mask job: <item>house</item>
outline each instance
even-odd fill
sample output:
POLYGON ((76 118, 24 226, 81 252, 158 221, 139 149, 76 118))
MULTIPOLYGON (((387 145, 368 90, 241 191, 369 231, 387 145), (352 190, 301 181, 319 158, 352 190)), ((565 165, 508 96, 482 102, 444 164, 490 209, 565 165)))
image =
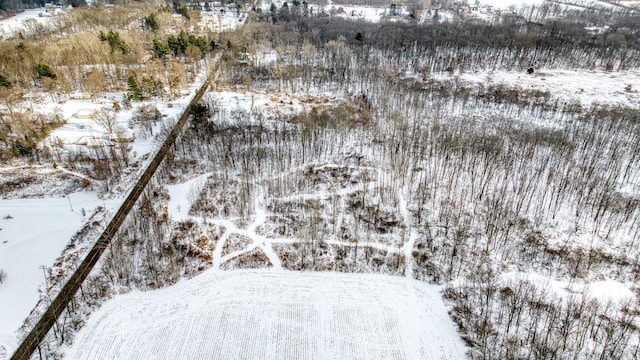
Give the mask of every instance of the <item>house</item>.
POLYGON ((83 92, 77 91, 70 93, 69 97, 74 100, 87 100, 91 98, 90 95, 90 94, 83 92))
POLYGON ((76 118, 79 119, 88 120, 93 119, 95 112, 95 110, 89 109, 80 109, 76 114, 76 118))
POLYGON ((92 148, 102 148, 110 146, 113 146, 113 143, 101 138, 91 137, 86 140, 86 145, 92 148))
POLYGON ((109 135, 111 141, 114 142, 132 142, 135 140, 135 136, 134 132, 130 129, 118 129, 113 133, 109 135))

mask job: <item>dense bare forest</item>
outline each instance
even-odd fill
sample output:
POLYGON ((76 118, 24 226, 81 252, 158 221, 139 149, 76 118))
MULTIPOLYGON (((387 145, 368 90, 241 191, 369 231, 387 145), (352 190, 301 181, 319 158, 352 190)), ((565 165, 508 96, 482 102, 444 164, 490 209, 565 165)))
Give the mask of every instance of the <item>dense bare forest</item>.
POLYGON ((617 358, 630 359, 638 356, 637 302, 600 301, 587 295, 588 283, 609 279, 635 285, 640 275, 638 206, 637 189, 640 130, 638 109, 594 103, 588 106, 559 99, 551 93, 513 89, 500 84, 467 85, 453 74, 480 68, 526 71, 530 67, 619 70, 637 67, 637 28, 618 38, 621 46, 607 46, 604 37, 590 36, 576 24, 557 22, 532 28, 515 24, 500 26, 447 24, 406 29, 400 24, 378 26, 331 19, 298 18, 285 22, 267 17, 239 32, 221 35, 224 62, 218 73, 219 89, 238 88, 258 93, 297 94, 310 104, 306 111, 267 116, 257 107, 230 109, 211 92, 202 117, 194 118, 190 130, 183 136, 141 210, 105 263, 105 275, 117 283, 153 286, 210 263, 223 269, 273 266, 274 258, 252 245, 247 237, 228 233, 229 227, 250 228, 258 216, 267 216, 255 230, 287 269, 390 273, 447 285, 444 295, 474 358, 617 358), (189 213, 199 220, 170 225, 160 202, 167 197, 160 184, 182 182, 193 174, 211 173, 189 213), (257 61, 260 53, 276 51, 278 60, 266 63, 257 61), (325 93, 340 94, 335 101, 319 101, 325 93), (430 77, 431 72, 448 71, 453 75, 444 78, 430 77))

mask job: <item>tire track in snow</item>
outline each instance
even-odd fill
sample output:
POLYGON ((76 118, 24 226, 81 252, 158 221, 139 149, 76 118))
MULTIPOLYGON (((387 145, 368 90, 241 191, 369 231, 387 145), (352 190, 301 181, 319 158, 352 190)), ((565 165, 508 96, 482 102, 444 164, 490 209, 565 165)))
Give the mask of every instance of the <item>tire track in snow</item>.
POLYGON ((253 240, 255 245, 261 249, 271 262, 273 268, 278 269, 282 269, 282 261, 273 249, 270 239, 259 235, 255 232, 258 227, 266 222, 266 211, 264 207, 264 192, 261 188, 259 195, 255 197, 254 205, 255 219, 253 223, 248 226, 249 237, 253 240))
POLYGON ((282 261, 273 249, 272 245, 275 241, 256 233, 257 228, 266 222, 267 213, 264 207, 264 196, 261 190, 254 200, 254 219, 252 223, 248 225, 246 229, 238 228, 231 220, 218 219, 208 220, 217 225, 223 226, 226 230, 217 243, 213 253, 213 265, 216 269, 220 269, 223 264, 233 259, 243 255, 259 247, 266 256, 274 269, 282 269, 282 261), (242 249, 223 256, 222 252, 231 234, 240 235, 250 239, 253 242, 242 249))
POLYGON ((413 266, 414 265, 412 252, 416 241, 418 237, 418 235, 413 229, 411 225, 409 211, 408 211, 406 198, 403 196, 403 191, 407 189, 402 189, 398 191, 398 198, 400 211, 405 228, 404 232, 408 232, 409 238, 407 242, 401 246, 400 252, 403 253, 405 260, 405 275, 409 278, 413 278, 414 271, 413 266))

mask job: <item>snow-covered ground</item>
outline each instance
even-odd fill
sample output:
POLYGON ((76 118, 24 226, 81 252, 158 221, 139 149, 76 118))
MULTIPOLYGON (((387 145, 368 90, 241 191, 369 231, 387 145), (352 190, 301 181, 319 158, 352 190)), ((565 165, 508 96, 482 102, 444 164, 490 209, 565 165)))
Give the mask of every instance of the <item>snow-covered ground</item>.
MULTIPOLYGON (((2 347, 10 355, 17 344, 16 332, 39 300, 41 295, 38 289, 45 284, 43 266, 50 269, 73 236, 83 225, 98 206, 105 206, 111 210, 116 210, 124 196, 128 184, 136 180, 134 176, 123 184, 122 193, 109 196, 113 199, 104 201, 94 192, 80 192, 57 198, 46 195, 48 183, 32 185, 43 198, 22 199, 33 195, 33 189, 21 194, 19 189, 12 197, 20 199, 0 199, 0 269, 7 273, 7 279, 0 286, 0 358, 2 358, 2 347), (83 208, 86 216, 82 216, 83 208), (8 214, 11 218, 5 219, 8 214)), ((69 100, 62 104, 47 101, 37 107, 37 112, 58 112, 65 120, 66 124, 51 133, 43 144, 63 144, 63 151, 79 147, 87 147, 91 140, 102 139, 109 143, 107 131, 94 120, 79 118, 78 113, 85 110, 97 110, 110 107, 114 99, 122 98, 121 94, 106 94, 98 101, 83 99, 69 100)), ((199 86, 206 80, 206 65, 182 97, 173 101, 170 108, 167 102, 154 102, 166 120, 174 118, 182 112, 199 86)), ((132 160, 146 158, 145 162, 150 160, 161 139, 137 136, 130 149, 132 160)), ((35 172, 47 176, 63 171, 75 177, 86 178, 82 175, 58 166, 54 169, 49 165, 35 168, 35 172)), ((134 109, 117 112, 116 127, 128 128, 134 109)), ((2 167, 1 171, 25 171, 21 168, 2 167)), ((154 134, 158 133, 161 126, 159 121, 155 126, 154 134)))
MULTIPOLYGON (((47 163, 35 166, 14 163, 4 164, 0 171, 0 180, 3 174, 28 172, 39 182, 18 187, 8 195, 11 199, 0 199, 0 269, 6 273, 6 278, 0 286, 0 359, 10 355, 18 343, 17 331, 42 297, 45 284, 45 275, 52 267, 72 238, 99 206, 105 206, 110 210, 117 209, 130 184, 137 179, 136 171, 126 173, 122 178, 118 187, 105 196, 112 199, 104 201, 94 192, 73 192, 64 197, 55 197, 51 192, 66 194, 65 188, 75 188, 64 184, 70 178, 85 179, 89 185, 98 182, 78 172, 67 170, 60 164, 47 163), (26 199, 34 195, 39 198, 26 199)), ((13 110, 32 110, 46 115, 57 114, 64 120, 64 125, 51 133, 41 144, 61 152, 89 149, 96 144, 111 145, 110 132, 90 116, 101 110, 112 110, 115 102, 124 99, 124 93, 106 93, 96 99, 90 99, 87 94, 75 93, 70 96, 50 95, 30 92, 13 110)), ((143 169, 163 139, 151 136, 131 121, 137 108, 147 104, 156 106, 164 118, 153 126, 153 135, 159 134, 162 126, 180 115, 197 90, 205 81, 209 71, 209 63, 206 59, 202 64, 200 73, 189 81, 177 99, 156 99, 142 103, 134 103, 132 107, 115 112, 116 119, 114 128, 123 129, 136 137, 130 144, 129 156, 136 170, 143 169)), ((0 20, 0 38, 16 34, 31 22, 46 24, 52 17, 40 15, 45 9, 37 9, 23 12, 15 16, 0 20)), ((219 16, 213 13, 203 13, 201 26, 220 31, 237 27, 246 15, 241 13, 240 18, 233 14, 219 16)), ((101 186, 93 186, 94 191, 101 186)))
POLYGON ((108 209, 117 206, 116 201, 102 201, 93 193, 82 192, 70 194, 64 198, 28 199, 0 199, 0 268, 6 272, 6 278, 0 286, 0 349, 4 346, 9 353, 15 348, 18 340, 15 333, 41 297, 38 289, 45 281, 43 267, 50 268, 71 238, 98 206, 106 205, 108 209))
MULTIPOLYGON (((594 8, 615 8, 621 5, 630 7, 639 6, 640 2, 636 1, 626 1, 572 0, 561 1, 557 0, 470 0, 454 2, 453 7, 426 6, 417 13, 413 13, 415 6, 399 6, 392 11, 390 5, 364 5, 338 4, 328 0, 324 6, 312 1, 308 3, 308 8, 311 13, 322 12, 347 19, 357 20, 376 23, 383 21, 395 22, 407 20, 410 15, 422 14, 416 20, 420 22, 431 22, 436 14, 439 22, 451 21, 456 18, 467 16, 488 21, 494 20, 501 14, 512 12, 517 13, 523 10, 541 6, 546 3, 553 4, 569 9, 594 8)), ((266 1, 262 2, 261 8, 263 12, 268 12, 272 3, 280 9, 285 1, 279 0, 274 2, 266 1)), ((289 8, 292 9, 292 5, 288 3, 289 8)))
MULTIPOLYGON (((265 221, 264 200, 261 193, 255 200, 255 219, 246 229, 225 219, 208 219, 226 230, 213 258, 214 270, 219 269, 223 263, 257 248, 264 251, 273 269, 269 271, 246 271, 223 273, 212 270, 167 289, 119 296, 94 315, 68 351, 68 358, 160 358, 191 357, 214 353, 220 358, 236 357, 289 358, 434 358, 434 348, 445 358, 463 358, 464 349, 442 305, 438 288, 405 279, 382 276, 296 273, 284 271, 271 244, 294 244, 296 239, 270 239, 255 231, 265 221), (244 248, 224 254, 223 245, 231 235, 246 236, 252 241, 244 248)), ((39 297, 37 288, 45 283, 41 265, 50 266, 84 221, 79 210, 84 207, 88 212, 103 203, 94 194, 78 193, 66 198, 48 198, 37 200, 0 200, 0 268, 9 275, 0 287, 0 360, 4 345, 10 354, 16 342, 14 333, 39 297), (14 218, 2 219, 7 214, 14 218)), ((551 96, 587 104, 597 102, 640 107, 640 72, 603 72, 536 69, 535 74, 508 72, 466 72, 455 75, 465 82, 503 84, 508 87, 551 92, 551 96)), ((123 94, 109 94, 100 101, 70 100, 63 104, 48 101, 38 108, 45 112, 60 111, 67 124, 52 133, 47 143, 60 142, 68 146, 87 146, 86 139, 104 139, 107 134, 94 120, 79 118, 78 112, 108 107, 123 94)), ((308 110, 307 95, 275 95, 267 92, 241 93, 225 91, 213 95, 222 112, 264 110, 265 117, 308 110)), ((168 186, 170 197, 168 212, 174 221, 201 220, 187 214, 211 172, 182 183, 168 186)), ((581 286, 545 278, 535 282, 552 285, 560 291, 586 291, 596 298, 605 298, 615 292, 619 298, 633 299, 633 293, 621 283, 609 279, 581 286)), ((235 27, 241 23, 230 10, 225 16, 215 13, 203 13, 201 25, 214 30, 235 27)), ((363 17, 368 21, 378 21, 389 9, 343 6, 347 16, 363 17)), ((158 144, 155 139, 137 137, 131 151, 136 159, 151 153, 158 144)), ((166 103, 157 103, 160 111, 169 118, 178 114, 188 100, 186 96, 169 108, 166 103)), ((413 241, 401 248, 380 244, 359 244, 373 248, 377 246, 389 253, 402 253, 410 259, 413 241)), ((134 109, 118 112, 118 126, 128 127, 134 109)), ((278 58, 274 52, 256 53, 255 62, 270 63, 278 58)), ((408 223, 405 199, 400 195, 403 220, 408 223)), ((516 1, 495 0, 493 6, 499 7, 516 1)), ((202 76, 190 87, 190 93, 205 80, 202 76)), ((430 76, 443 79, 453 77, 445 72, 430 76)), ((521 276, 505 276, 504 282, 520 280, 521 276)), ((348 247, 348 243, 331 240, 326 243, 348 247)), ((310 195, 325 198, 329 193, 318 192, 310 195)), ((330 94, 326 101, 336 101, 330 94)))
POLYGON ((26 10, 13 16, 4 19, 0 19, 0 39, 4 37, 10 37, 28 28, 27 22, 35 22, 39 24, 46 25, 51 21, 52 17, 62 11, 61 9, 55 9, 55 13, 47 13, 45 8, 34 9, 26 10))
POLYGON ((146 292, 134 292, 111 299, 91 316, 66 353, 66 359, 194 359, 198 358, 219 359, 463 359, 466 348, 460 339, 440 297, 440 287, 390 276, 257 270, 225 272, 209 270, 194 278, 163 289, 146 292))
POLYGON ((595 299, 602 303, 613 302, 617 303, 634 302, 636 298, 633 292, 623 284, 614 280, 609 279, 601 281, 596 281, 589 283, 580 283, 556 280, 549 277, 533 273, 513 272, 501 274, 499 278, 503 286, 512 286, 524 280, 535 284, 540 288, 552 290, 553 295, 562 298, 577 294, 583 294, 590 299, 595 299))
MULTIPOLYGON (((539 5, 545 2, 545 0, 480 0, 479 3, 482 6, 491 6, 497 9, 507 9, 511 7, 529 5, 539 5)), ((473 4, 476 1, 468 1, 469 4, 473 4)))
POLYGON ((193 202, 197 199, 205 184, 207 178, 210 174, 204 174, 183 183, 167 186, 170 194, 170 201, 168 207, 169 215, 176 221, 182 221, 189 218, 188 214, 193 202))
POLYGON ((615 2, 621 5, 633 7, 640 7, 640 1, 636 0, 619 0, 615 2))
MULTIPOLYGON (((57 146, 61 145, 70 148, 77 146, 90 146, 102 143, 106 144, 110 143, 110 135, 107 129, 94 119, 80 115, 87 114, 96 115, 99 111, 112 109, 113 99, 123 97, 115 93, 107 95, 99 101, 94 102, 87 100, 70 100, 61 105, 49 103, 39 107, 37 111, 44 113, 58 109, 65 120, 65 124, 51 133, 44 143, 48 145, 57 146)), ((141 104, 136 104, 136 106, 128 110, 124 110, 114 113, 116 117, 114 128, 114 133, 121 131, 130 132, 135 140, 131 144, 133 151, 139 155, 149 153, 154 147, 155 138, 151 137, 146 138, 140 135, 141 129, 137 134, 129 129, 132 127, 130 123, 135 111, 141 104)), ((166 102, 159 103, 147 102, 156 106, 165 118, 176 118, 184 108, 187 101, 186 97, 179 100, 169 109, 166 102)), ((160 123, 158 123, 154 132, 157 133, 160 123)))
MULTIPOLYGON (((465 72, 454 75, 463 81, 479 84, 502 84, 506 86, 523 90, 537 90, 550 93, 554 97, 570 101, 577 101, 584 105, 589 105, 596 103, 636 107, 640 106, 640 84, 640 71, 636 70, 610 72, 602 71, 549 70, 544 69, 537 69, 532 75, 524 72, 506 71, 487 71, 465 72)), ((452 78, 447 73, 433 74, 435 79, 452 78)))
MULTIPOLYGON (((4 19, 0 18, 0 40, 4 37, 12 37, 20 32, 27 31, 33 26, 29 23, 47 26, 54 17, 62 13, 66 9, 57 8, 48 10, 44 8, 26 10, 15 15, 4 19)), ((234 29, 241 25, 246 15, 244 12, 237 13, 231 10, 220 13, 221 8, 212 8, 211 11, 201 11, 200 30, 220 32, 234 29)))
POLYGON ((202 30, 220 32, 232 30, 243 24, 244 19, 247 15, 243 12, 237 13, 234 11, 228 10, 221 12, 222 8, 214 8, 209 11, 201 11, 200 15, 201 19, 199 25, 202 30))
MULTIPOLYGON (((39 98, 40 104, 33 109, 44 114, 57 112, 64 118, 65 124, 51 133, 44 143, 49 144, 80 145, 85 146, 91 143, 91 140, 109 140, 109 134, 106 128, 92 118, 101 110, 113 110, 113 104, 122 100, 126 94, 114 92, 105 94, 98 99, 92 101, 82 94, 76 94, 69 100, 59 103, 53 102, 44 95, 39 98)), ((116 119, 114 129, 129 129, 133 127, 131 120, 136 109, 144 105, 156 106, 165 119, 176 119, 182 112, 197 90, 204 82, 208 74, 208 62, 203 62, 203 66, 199 74, 195 77, 194 81, 188 84, 182 92, 182 97, 170 101, 159 99, 136 103, 129 109, 123 109, 115 113, 116 119)), ((146 154, 156 148, 156 139, 150 137, 145 139, 140 136, 141 129, 135 129, 138 133, 131 144, 133 153, 140 155, 146 154)), ((160 121, 155 125, 154 134, 156 134, 161 126, 160 121)), ((25 101, 24 107, 34 106, 30 103, 25 101)))

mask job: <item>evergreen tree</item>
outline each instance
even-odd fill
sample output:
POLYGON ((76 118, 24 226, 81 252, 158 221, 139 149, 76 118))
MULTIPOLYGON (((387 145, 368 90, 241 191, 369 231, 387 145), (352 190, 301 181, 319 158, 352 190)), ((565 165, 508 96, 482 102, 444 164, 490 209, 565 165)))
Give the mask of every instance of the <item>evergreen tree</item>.
POLYGON ((133 75, 129 77, 127 81, 128 85, 128 89, 127 98, 129 100, 137 101, 141 101, 144 99, 140 87, 136 79, 133 75))
POLYGON ((44 64, 37 64, 36 67, 36 71, 39 78, 48 77, 46 78, 56 79, 57 75, 53 69, 48 65, 44 64))
POLYGON ((124 54, 128 54, 128 47, 124 41, 120 37, 120 35, 117 31, 109 30, 108 34, 100 31, 98 36, 100 40, 109 44, 112 53, 118 51, 124 54))
POLYGON ((0 74, 0 87, 9 88, 11 88, 13 85, 10 80, 5 77, 4 75, 0 74))
POLYGON ((148 29, 155 32, 155 31, 159 30, 159 26, 155 13, 150 14, 144 18, 144 26, 148 29))
POLYGON ((159 58, 164 58, 171 50, 169 47, 157 39, 153 39, 153 51, 154 57, 159 58))

